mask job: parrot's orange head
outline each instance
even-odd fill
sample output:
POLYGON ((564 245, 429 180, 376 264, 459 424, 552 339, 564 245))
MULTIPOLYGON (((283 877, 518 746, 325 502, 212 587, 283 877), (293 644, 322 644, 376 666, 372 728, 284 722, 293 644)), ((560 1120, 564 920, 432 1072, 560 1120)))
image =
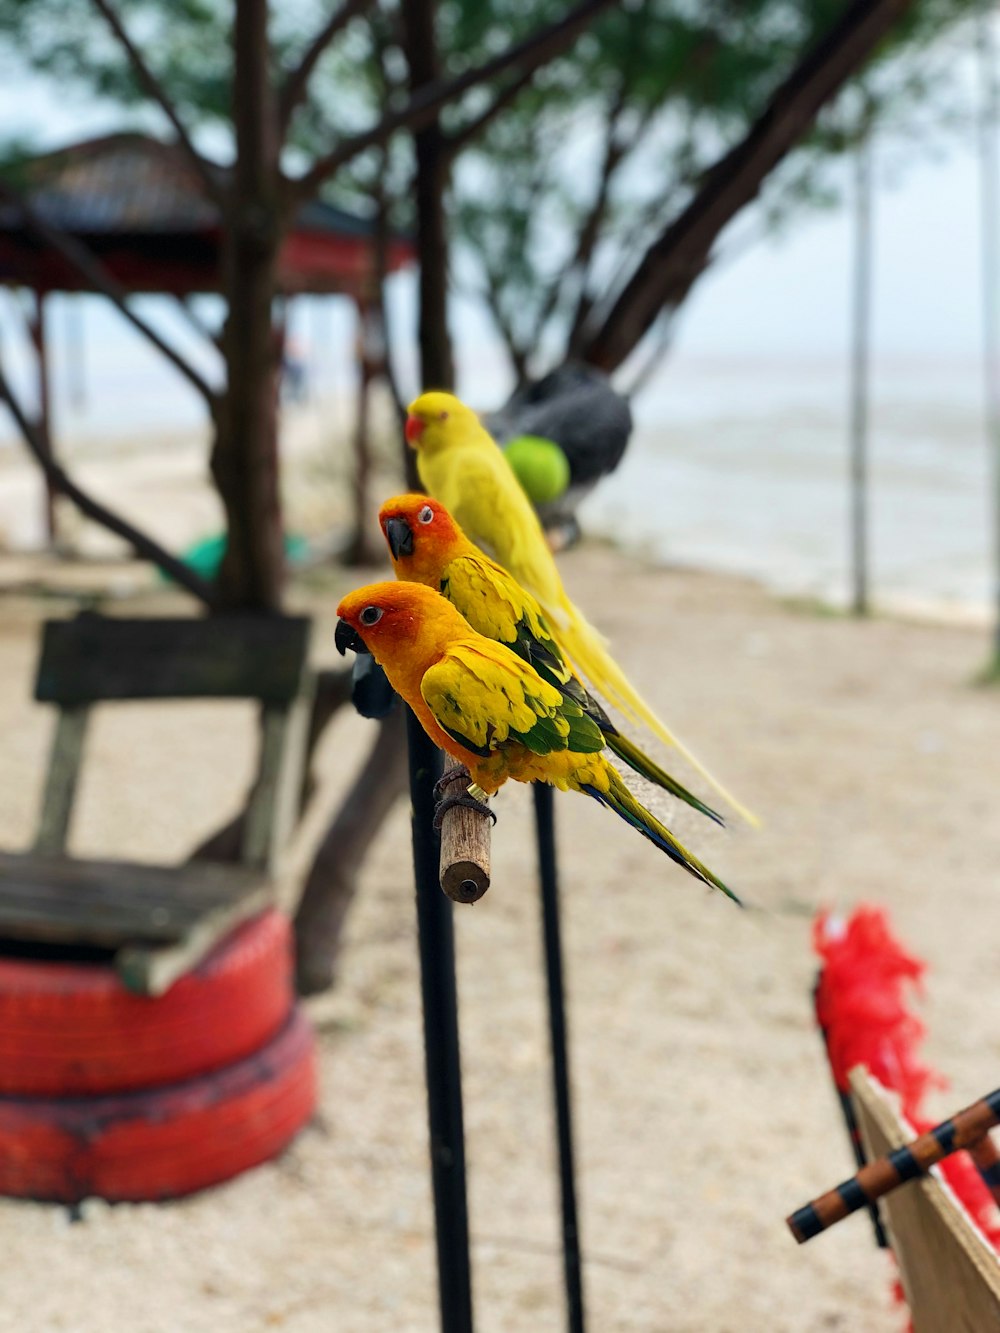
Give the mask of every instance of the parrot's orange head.
POLYGON ((478 416, 459 399, 450 393, 440 391, 430 391, 422 394, 409 405, 405 429, 405 437, 410 446, 418 450, 439 447, 461 438, 465 431, 478 425, 478 416))
POLYGON ((381 663, 408 654, 421 639, 424 630, 441 621, 443 628, 468 628, 463 619, 438 592, 413 582, 389 581, 367 585, 345 596, 337 607, 338 622, 334 642, 342 656, 349 647, 356 652, 369 652, 381 663))
POLYGON ((410 579, 437 588, 440 583, 442 568, 457 551, 463 535, 460 529, 446 508, 430 497, 413 492, 386 500, 379 511, 379 522, 388 545, 397 575, 403 579, 410 579))

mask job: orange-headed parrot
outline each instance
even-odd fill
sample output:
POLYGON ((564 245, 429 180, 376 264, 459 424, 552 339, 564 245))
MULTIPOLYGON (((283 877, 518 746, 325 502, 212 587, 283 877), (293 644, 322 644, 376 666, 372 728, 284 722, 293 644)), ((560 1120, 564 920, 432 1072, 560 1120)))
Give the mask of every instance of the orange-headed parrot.
POLYGON ((433 742, 466 767, 473 781, 467 799, 480 804, 510 778, 524 782, 543 781, 562 789, 584 792, 612 810, 696 878, 739 901, 728 887, 693 855, 635 799, 612 764, 603 757, 604 734, 575 698, 562 692, 507 646, 478 634, 445 597, 424 585, 406 582, 382 582, 363 587, 345 597, 338 606, 337 648, 370 651, 399 695, 406 701, 433 742))

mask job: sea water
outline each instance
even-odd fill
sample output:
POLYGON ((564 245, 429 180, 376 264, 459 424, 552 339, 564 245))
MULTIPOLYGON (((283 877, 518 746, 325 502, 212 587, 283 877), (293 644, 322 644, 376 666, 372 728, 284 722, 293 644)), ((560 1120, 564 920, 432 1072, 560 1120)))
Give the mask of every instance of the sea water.
MULTIPOLYGON (((849 390, 846 364, 833 359, 729 360, 680 357, 665 363, 653 382, 633 401, 636 429, 622 465, 589 496, 581 512, 583 527, 653 561, 748 575, 785 594, 845 604, 851 585, 849 390)), ((981 366, 972 360, 882 359, 872 370, 869 416, 869 578, 875 606, 978 620, 988 617, 993 596, 993 467, 984 426, 981 366)))

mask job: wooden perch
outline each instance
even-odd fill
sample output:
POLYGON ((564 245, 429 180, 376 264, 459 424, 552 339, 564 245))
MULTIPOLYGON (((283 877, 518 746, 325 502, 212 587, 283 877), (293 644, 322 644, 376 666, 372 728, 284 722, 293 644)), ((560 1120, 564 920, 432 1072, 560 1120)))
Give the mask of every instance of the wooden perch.
MULTIPOLYGON (((454 806, 445 812, 441 825, 440 884, 445 894, 457 903, 472 904, 482 898, 490 886, 491 821, 487 815, 463 806, 454 806)), ((455 769, 446 786, 442 788, 446 797, 457 795, 461 784, 468 786, 470 779, 468 773, 461 769, 455 769)))
MULTIPOLYGON (((983 1149, 980 1144, 988 1130, 1000 1121, 1000 1090, 996 1090, 901 1148, 862 1167, 857 1175, 799 1209, 786 1220, 795 1239, 802 1244, 859 1209, 874 1202, 907 1181, 926 1174, 931 1166, 958 1149, 976 1150, 976 1155, 990 1166, 993 1162, 993 1154, 989 1147, 983 1149)), ((987 1175, 987 1185, 995 1184, 987 1175)))

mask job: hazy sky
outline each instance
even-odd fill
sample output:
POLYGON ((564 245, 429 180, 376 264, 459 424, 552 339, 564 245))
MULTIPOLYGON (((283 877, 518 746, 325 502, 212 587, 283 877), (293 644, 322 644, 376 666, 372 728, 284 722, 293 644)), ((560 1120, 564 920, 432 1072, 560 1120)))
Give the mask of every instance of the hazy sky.
MULTIPOLYGON (((980 349, 980 246, 977 168, 974 143, 954 142, 943 161, 919 156, 888 185, 882 170, 875 208, 874 352, 876 357, 974 358, 980 349)), ((842 357, 848 336, 851 229, 848 211, 842 208, 832 212, 802 216, 783 237, 761 241, 731 263, 720 265, 699 283, 683 314, 676 341, 677 352, 704 357, 842 357)), ((28 136, 47 147, 110 128, 108 113, 81 100, 57 98, 37 79, 4 77, 0 91, 0 121, 7 135, 28 136)), ((471 306, 458 302, 454 316, 473 388, 491 397, 500 387, 488 324, 471 306)), ((116 315, 93 306, 87 315, 87 338, 93 363, 100 361, 100 351, 114 345, 117 357, 133 355, 124 345, 135 340, 116 315)), ((306 338, 321 336, 338 344, 351 335, 349 310, 305 321, 306 338)), ((406 325, 412 318, 412 281, 403 279, 393 301, 406 325)), ((899 148, 892 157, 898 169, 899 148)))

